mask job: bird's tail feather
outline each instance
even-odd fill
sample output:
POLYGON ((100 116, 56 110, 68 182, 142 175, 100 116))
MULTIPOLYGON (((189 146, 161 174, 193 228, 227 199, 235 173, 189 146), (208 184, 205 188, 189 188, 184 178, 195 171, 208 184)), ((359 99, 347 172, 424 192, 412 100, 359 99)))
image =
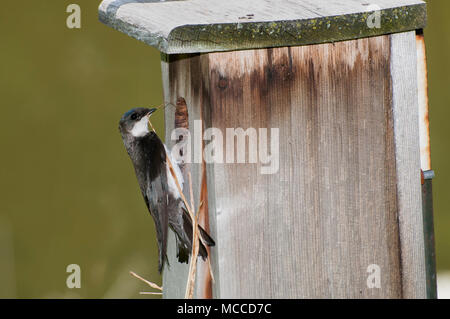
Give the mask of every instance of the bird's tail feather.
POLYGON ((200 235, 203 240, 207 246, 215 246, 215 242, 214 241, 204 229, 200 226, 199 227, 200 235))
MULTIPOLYGON (((188 263, 189 256, 192 250, 192 238, 193 232, 192 221, 188 212, 183 208, 183 220, 184 236, 181 236, 177 231, 177 245, 178 249, 177 253, 178 261, 182 263, 188 263)), ((208 253, 206 248, 203 242, 208 246, 214 246, 215 242, 200 225, 199 228, 199 234, 201 238, 199 242, 199 254, 204 261, 208 257, 208 253)))
POLYGON ((178 235, 176 236, 177 248, 177 257, 179 262, 182 263, 188 263, 190 251, 189 247, 188 247, 180 240, 178 235))

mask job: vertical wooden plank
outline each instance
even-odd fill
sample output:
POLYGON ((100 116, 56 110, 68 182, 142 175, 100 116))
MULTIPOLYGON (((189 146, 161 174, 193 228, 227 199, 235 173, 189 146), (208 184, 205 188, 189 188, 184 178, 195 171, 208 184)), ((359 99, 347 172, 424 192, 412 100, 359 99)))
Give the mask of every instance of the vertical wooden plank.
POLYGON ((395 124, 395 134, 398 188, 399 216, 401 251, 403 298, 426 298, 426 278, 423 227, 421 181, 420 171, 421 167, 420 156, 419 116, 417 72, 417 58, 415 32, 410 32, 391 35, 391 68, 393 88, 393 105, 395 124))
POLYGON ((389 36, 313 46, 230 52, 209 54, 211 107, 211 125, 225 132, 226 128, 280 128, 280 170, 275 175, 260 175, 261 165, 241 164, 214 165, 216 218, 220 288, 219 295, 223 298, 384 298, 401 297, 401 288, 397 214, 395 155, 391 106, 390 43, 389 36), (377 264, 382 270, 382 284, 380 289, 369 289, 366 283, 368 265, 377 264))
MULTIPOLYGON (((180 97, 184 98, 188 107, 189 117, 189 129, 191 133, 191 146, 192 162, 185 165, 184 182, 183 192, 190 203, 187 171, 191 172, 195 205, 197 211, 200 200, 201 189, 206 187, 203 181, 203 164, 195 161, 196 143, 202 139, 203 133, 201 129, 194 135, 197 120, 197 127, 200 120, 204 124, 209 122, 204 119, 203 113, 207 113, 209 108, 208 89, 207 72, 208 61, 204 55, 193 54, 191 55, 176 55, 170 56, 162 55, 162 65, 164 96, 165 101, 168 105, 165 110, 166 138, 166 145, 172 148, 175 142, 171 140, 171 135, 174 128, 174 117, 176 101, 180 97)), ((188 265, 178 263, 176 256, 175 235, 170 231, 168 242, 168 256, 171 267, 165 270, 163 277, 164 293, 164 298, 184 298, 188 269, 188 265)), ((211 283, 209 279, 209 269, 206 263, 200 258, 198 259, 196 288, 195 297, 204 298, 210 296, 211 283)), ((210 226, 206 215, 199 222, 207 231, 210 226)), ((211 204, 204 202, 205 208, 211 204)), ((214 231, 209 231, 214 239, 214 231)))
MULTIPOLYGON (((178 263, 176 256, 176 243, 175 234, 171 231, 169 231, 167 249, 168 253, 167 254, 170 266, 171 267, 166 267, 163 273, 163 298, 179 299, 184 298, 188 272, 189 270, 187 265, 178 263)), ((178 76, 181 76, 187 72, 186 67, 182 60, 169 62, 163 54, 161 64, 163 81, 164 97, 164 101, 169 104, 165 109, 165 144, 171 149, 173 145, 170 139, 173 128, 174 130, 175 114, 176 96, 172 96, 171 90, 174 90, 171 86, 173 74, 172 70, 176 67, 179 69, 178 76)), ((188 198, 190 192, 186 192, 184 187, 185 196, 188 198)))

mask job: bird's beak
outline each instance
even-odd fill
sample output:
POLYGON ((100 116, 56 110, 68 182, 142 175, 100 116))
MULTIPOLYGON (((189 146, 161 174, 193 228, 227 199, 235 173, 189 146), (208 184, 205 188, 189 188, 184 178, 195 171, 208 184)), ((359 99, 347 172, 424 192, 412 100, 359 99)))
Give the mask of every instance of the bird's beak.
POLYGON ((155 108, 151 108, 153 109, 149 109, 148 114, 147 112, 146 117, 150 117, 150 115, 154 113, 154 112, 158 110, 155 108))

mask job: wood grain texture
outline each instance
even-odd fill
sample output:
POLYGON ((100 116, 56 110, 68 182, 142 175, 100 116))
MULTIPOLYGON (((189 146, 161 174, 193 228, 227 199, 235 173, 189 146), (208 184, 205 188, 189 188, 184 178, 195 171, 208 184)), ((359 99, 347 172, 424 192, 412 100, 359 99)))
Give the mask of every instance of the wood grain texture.
MULTIPOLYGON (((165 108, 166 143, 171 148, 174 143, 170 138, 175 125, 175 108, 170 106, 175 105, 178 98, 183 96, 188 107, 190 132, 194 131, 195 125, 194 121, 203 119, 203 125, 208 125, 209 107, 210 107, 208 98, 209 86, 207 72, 208 59, 206 55, 190 55, 168 56, 162 55, 162 62, 163 83, 165 102, 170 105, 165 108)), ((171 267, 163 272, 164 298, 184 298, 185 283, 187 279, 188 269, 188 264, 181 264, 176 261, 176 255, 175 236, 171 233, 168 239, 168 255, 171 267)), ((205 298, 211 296, 211 283, 209 277, 209 269, 206 263, 200 258, 198 262, 197 281, 195 293, 195 298, 205 298)), ((195 205, 198 207, 204 182, 203 163, 191 163, 186 165, 192 174, 195 205)), ((209 214, 198 221, 211 235, 215 239, 215 214, 209 214), (210 220, 213 227, 209 227, 210 220)), ((204 204, 207 208, 205 213, 214 208, 214 201, 210 202, 209 198, 204 204)), ((215 259, 215 247, 209 251, 214 267, 217 263, 215 259)), ((192 155, 197 150, 193 139, 190 147, 192 155)), ((189 194, 188 188, 184 188, 184 193, 189 194)), ((218 270, 214 269, 214 274, 218 273, 218 270)), ((219 286, 216 279, 215 287, 219 286)))
MULTIPOLYGON (((383 36, 336 43, 299 47, 265 49, 195 55, 163 56, 164 89, 166 102, 175 103, 180 96, 185 98, 189 108, 190 128, 194 119, 202 119, 205 128, 216 127, 225 132, 226 128, 280 128, 280 169, 276 175, 260 175, 260 164, 207 164, 208 201, 211 231, 217 246, 211 249, 215 282, 212 295, 217 298, 404 298, 423 297, 423 234, 420 201, 420 177, 416 180, 416 169, 420 168, 418 133, 416 68, 411 56, 416 54, 408 33, 400 36, 383 36), (374 264, 381 268, 381 289, 369 289, 367 285, 367 267, 374 264)), ((170 270, 164 273, 165 297, 182 297, 187 270, 173 260, 175 252, 174 239, 169 237, 170 270)), ((166 108, 166 137, 170 134, 173 124, 173 110, 166 108)), ((193 176, 201 177, 201 164, 194 164, 193 176)), ((197 199, 201 180, 194 179, 197 199)))
POLYGON ((99 20, 107 25, 159 49, 163 52, 169 54, 192 53, 289 46, 332 42, 413 30, 423 28, 426 23, 426 3, 420 0, 363 0, 341 1, 315 0, 227 0, 197 0, 175 1, 139 0, 104 0, 99 7, 99 20), (379 28, 368 27, 368 22, 374 12, 369 10, 369 5, 376 5, 381 11, 381 24, 379 28))
POLYGON ((256 165, 215 165, 216 193, 217 235, 221 242, 219 250, 221 297, 290 298, 329 298, 400 297, 400 279, 393 132, 390 98, 389 36, 325 45, 226 53, 210 54, 211 88, 225 78, 229 85, 226 89, 212 91, 212 126, 224 129, 228 127, 280 127, 280 170, 277 175, 261 176, 256 165), (367 266, 377 264, 382 270, 382 289, 367 289, 367 266))
POLYGON ((415 31, 391 36, 391 68, 393 87, 393 106, 395 122, 395 137, 397 169, 398 198, 402 269, 403 298, 426 298, 426 279, 424 235, 422 208, 421 172, 420 149, 418 89, 417 76, 417 57, 415 31))

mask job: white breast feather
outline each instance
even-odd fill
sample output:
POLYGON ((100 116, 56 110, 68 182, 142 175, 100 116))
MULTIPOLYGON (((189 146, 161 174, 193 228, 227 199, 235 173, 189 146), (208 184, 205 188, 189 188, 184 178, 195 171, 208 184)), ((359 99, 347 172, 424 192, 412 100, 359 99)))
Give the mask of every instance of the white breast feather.
MULTIPOLYGON (((177 199, 181 197, 171 172, 170 173, 170 169, 169 165, 167 160, 166 164, 169 192, 177 199)), ((171 162, 176 176, 180 185, 181 190, 183 188, 184 180, 180 169, 179 166, 174 160, 171 154, 171 153, 165 145, 165 149, 168 156, 171 162)))
POLYGON ((140 137, 144 136, 149 133, 148 122, 148 117, 146 116, 144 116, 140 121, 136 122, 134 126, 131 131, 131 134, 135 137, 140 137))

